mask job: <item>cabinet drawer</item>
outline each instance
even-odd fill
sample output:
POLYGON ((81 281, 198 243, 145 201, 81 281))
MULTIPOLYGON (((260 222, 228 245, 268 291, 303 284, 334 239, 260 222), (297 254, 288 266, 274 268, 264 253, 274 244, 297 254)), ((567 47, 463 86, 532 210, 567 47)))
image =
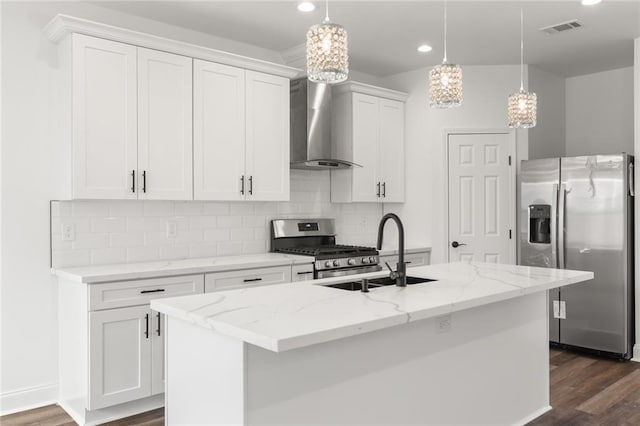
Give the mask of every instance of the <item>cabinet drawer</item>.
POLYGON ((205 292, 210 292, 225 289, 241 288, 246 286, 267 285, 285 283, 291 282, 291 266, 254 269, 235 271, 205 274, 205 292))
POLYGON ((150 300, 159 298, 170 297, 199 293, 203 293, 204 289, 204 275, 187 275, 185 276, 167 277, 141 280, 117 282, 101 284, 94 284, 89 286, 89 311, 147 304, 150 300))
MULTIPOLYGON (((409 262, 406 267, 413 267, 426 265, 430 264, 430 252, 421 252, 419 253, 413 253, 405 255, 405 262, 409 262)), ((380 256, 380 263, 382 266, 386 262, 395 269, 395 265, 398 261, 398 255, 390 255, 386 256, 380 256)))
POLYGON ((314 278, 313 273, 314 267, 313 269, 313 264, 303 264, 299 265, 293 265, 291 268, 291 278, 292 282, 304 281, 313 280, 314 278))

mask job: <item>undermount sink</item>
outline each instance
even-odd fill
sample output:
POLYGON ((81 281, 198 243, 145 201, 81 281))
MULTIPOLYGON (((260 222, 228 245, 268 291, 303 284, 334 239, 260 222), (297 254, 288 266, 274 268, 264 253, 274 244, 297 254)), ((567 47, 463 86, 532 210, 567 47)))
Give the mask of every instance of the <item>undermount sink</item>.
MULTIPOLYGON (((350 291, 362 291, 362 281, 350 281, 352 282, 347 282, 328 285, 326 287, 336 288, 338 289, 350 291)), ((389 277, 381 277, 383 278, 371 279, 369 281, 369 289, 371 290, 377 288, 391 285, 395 285, 395 280, 393 280, 389 277)), ((407 285, 423 283, 427 282, 436 281, 432 279, 408 276, 407 279, 407 285)))

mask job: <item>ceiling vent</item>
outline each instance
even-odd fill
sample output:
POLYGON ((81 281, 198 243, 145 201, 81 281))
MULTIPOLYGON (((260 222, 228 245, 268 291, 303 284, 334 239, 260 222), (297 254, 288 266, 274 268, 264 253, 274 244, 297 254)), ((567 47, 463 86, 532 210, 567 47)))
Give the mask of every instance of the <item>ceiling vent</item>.
POLYGON ((556 24, 546 27, 540 29, 540 31, 544 32, 547 34, 551 35, 559 33, 577 29, 582 27, 582 24, 576 20, 564 22, 562 23, 556 24))

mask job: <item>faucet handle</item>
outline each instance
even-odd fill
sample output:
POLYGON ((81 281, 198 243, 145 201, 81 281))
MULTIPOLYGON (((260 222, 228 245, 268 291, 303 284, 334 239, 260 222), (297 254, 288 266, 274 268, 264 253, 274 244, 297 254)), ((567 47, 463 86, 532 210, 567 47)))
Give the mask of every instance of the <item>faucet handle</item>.
POLYGON ((388 262, 385 262, 386 267, 388 268, 390 272, 395 272, 391 267, 388 262))
POLYGON ((398 272, 393 270, 388 263, 389 262, 385 262, 385 264, 389 270, 390 272, 390 278, 393 280, 397 279, 398 275, 398 272))

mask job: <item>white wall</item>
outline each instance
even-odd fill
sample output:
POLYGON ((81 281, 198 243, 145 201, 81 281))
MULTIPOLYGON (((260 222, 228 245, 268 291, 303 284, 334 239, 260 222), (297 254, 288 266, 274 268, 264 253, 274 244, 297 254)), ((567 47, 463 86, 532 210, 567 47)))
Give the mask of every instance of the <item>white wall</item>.
MULTIPOLYGON (((41 30, 56 13, 63 13, 271 61, 282 62, 280 53, 124 14, 86 3, 72 2, 2 2, 2 142, 0 156, 2 217, 0 246, 2 267, 1 276, 2 296, 0 310, 0 414, 55 401, 57 376, 57 333, 56 288, 49 271, 50 245, 49 202, 65 193, 64 180, 50 159, 65 157, 69 141, 57 141, 50 136, 55 133, 55 80, 52 72, 57 62, 56 47, 43 37, 41 30)), ((317 212, 315 201, 303 192, 289 205, 278 205, 277 213, 304 213, 309 209, 317 212)), ((355 205, 345 208, 366 219, 358 219, 357 226, 370 227, 366 234, 375 232, 376 219, 366 220, 368 212, 380 217, 380 205, 355 205)), ((319 185, 326 185, 327 173, 318 175, 319 185)))
MULTIPOLYGON (((446 222, 446 200, 447 188, 442 185, 445 180, 447 159, 444 136, 447 129, 507 129, 506 107, 508 95, 519 89, 519 66, 505 65, 501 66, 464 66, 464 105, 453 109, 431 109, 428 105, 428 95, 427 68, 391 76, 386 81, 388 87, 410 93, 406 106, 406 202, 402 205, 393 206, 387 205, 384 211, 392 211, 400 215, 404 222, 409 243, 432 246, 432 263, 447 261, 448 251, 446 222)), ((527 158, 527 149, 528 131, 518 131, 518 160, 527 158)))
POLYGON ((565 79, 531 66, 529 66, 529 90, 536 93, 538 102, 537 109, 537 126, 529 130, 529 159, 535 159, 564 156, 566 131, 565 126, 565 79))
POLYGON ((566 81, 566 155, 571 156, 627 152, 632 153, 634 136, 633 93, 632 87, 634 82, 633 67, 619 69, 569 78, 566 81))

